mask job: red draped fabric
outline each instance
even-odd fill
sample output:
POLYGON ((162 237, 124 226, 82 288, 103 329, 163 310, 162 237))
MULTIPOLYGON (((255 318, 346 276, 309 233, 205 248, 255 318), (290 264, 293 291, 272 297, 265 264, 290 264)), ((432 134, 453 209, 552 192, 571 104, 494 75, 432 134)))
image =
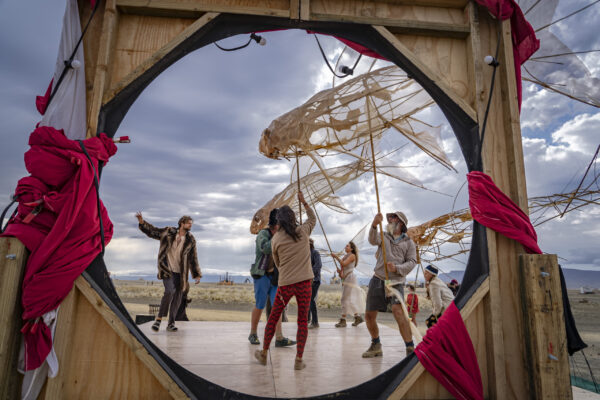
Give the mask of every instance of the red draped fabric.
POLYGON ((493 16, 502 20, 510 19, 512 35, 513 52, 519 107, 521 106, 522 94, 521 65, 540 48, 540 43, 535 34, 535 31, 526 19, 518 4, 513 0, 475 0, 481 5, 485 6, 493 16))
MULTIPOLYGON (((94 169, 82 151, 78 142, 66 138, 63 132, 50 127, 39 127, 29 137, 30 150, 25 153, 25 165, 31 175, 20 180, 15 193, 19 197, 18 214, 10 223, 2 236, 16 236, 31 252, 27 263, 22 290, 23 320, 26 321, 22 331, 25 339, 25 362, 26 370, 36 369, 43 363, 51 349, 52 343, 50 330, 40 317, 57 308, 72 288, 74 281, 101 251, 99 217, 103 220, 105 244, 109 242, 113 233, 113 227, 103 203, 98 216, 96 190, 94 183, 94 169)), ((117 150, 112 140, 103 134, 83 141, 97 171, 99 161, 106 163, 117 150)))
POLYGON ((459 310, 453 301, 435 325, 429 328, 422 342, 415 348, 415 353, 421 363, 429 373, 437 379, 455 398, 468 400, 477 399, 483 399, 483 386, 475 351, 459 310))
POLYGON ((537 234, 528 217, 517 205, 496 186, 490 177, 482 172, 475 171, 467 174, 469 194, 469 204, 473 219, 485 226, 508 237, 517 241, 522 244, 528 253, 532 253, 541 254, 542 252, 537 243, 537 234))
POLYGON ((36 108, 41 115, 44 115, 46 111, 51 93, 52 88, 54 79, 52 79, 44 95, 45 96, 36 96, 36 108))

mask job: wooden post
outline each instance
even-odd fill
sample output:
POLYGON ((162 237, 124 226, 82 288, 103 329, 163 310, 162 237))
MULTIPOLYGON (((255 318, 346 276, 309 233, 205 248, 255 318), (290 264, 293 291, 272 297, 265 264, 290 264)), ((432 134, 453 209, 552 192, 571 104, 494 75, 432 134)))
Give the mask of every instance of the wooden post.
POLYGON ((28 254, 26 248, 17 238, 0 238, 0 383, 0 399, 15 399, 20 397, 21 378, 17 370, 17 364, 21 338, 20 332, 22 311, 21 306, 21 288, 28 254))
POLYGON ((572 399, 572 394, 564 317, 559 269, 556 255, 544 254, 524 255, 519 256, 521 278, 522 309, 525 319, 525 346, 527 350, 530 389, 533 398, 544 399, 572 399))

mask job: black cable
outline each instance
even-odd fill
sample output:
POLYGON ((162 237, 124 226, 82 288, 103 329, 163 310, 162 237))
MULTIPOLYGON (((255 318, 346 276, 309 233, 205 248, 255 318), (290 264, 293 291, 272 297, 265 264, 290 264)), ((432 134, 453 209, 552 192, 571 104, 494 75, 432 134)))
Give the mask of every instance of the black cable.
MULTIPOLYGON (((344 78, 352 74, 349 73, 345 74, 339 76, 331 66, 326 56, 318 38, 316 34, 314 34, 314 36, 316 40, 322 56, 327 65, 331 72, 334 76, 340 78, 344 78)), ((351 69, 352 73, 356 67, 362 56, 362 53, 359 53, 359 56, 351 69)))
POLYGON ((495 79, 497 68, 499 64, 497 60, 499 55, 499 50, 501 35, 501 23, 499 19, 498 28, 497 43, 495 55, 492 65, 493 69, 490 86, 490 90, 482 127, 479 148, 479 157, 480 163, 482 166, 481 154, 483 146, 484 139, 489 111, 491 103, 494 88, 495 84, 495 79))
POLYGON ((58 89, 63 80, 66 75, 67 71, 72 68, 72 62, 86 32, 97 9, 101 1, 102 0, 98 0, 95 5, 83 31, 69 59, 64 61, 65 66, 57 82, 52 91, 47 104, 46 109, 48 108, 58 89))
POLYGON ((4 226, 3 227, 3 222, 6 214, 12 205, 18 200, 19 196, 14 194, 11 198, 11 202, 5 208, 0 216, 0 233, 3 233, 11 220, 13 219, 17 212, 17 209, 14 210, 6 225, 4 226))
POLYGON ((101 252, 103 256, 105 251, 105 246, 104 229, 101 210, 101 205, 99 193, 99 183, 96 168, 83 143, 83 141, 79 140, 78 141, 82 150, 89 161, 92 167, 94 174, 94 185, 96 189, 96 194, 98 215, 100 224, 100 230, 102 250, 101 252))
POLYGON ((243 45, 237 47, 231 48, 224 48, 219 45, 216 41, 214 42, 215 46, 224 51, 228 51, 229 52, 238 50, 242 49, 246 47, 251 43, 252 39, 252 36, 248 41, 248 42, 243 45))
POLYGON ((597 383, 593 374, 592 368, 591 367, 585 354, 583 350, 581 350, 581 352, 583 355, 586 363, 590 372, 590 374, 596 393, 600 393, 597 383))

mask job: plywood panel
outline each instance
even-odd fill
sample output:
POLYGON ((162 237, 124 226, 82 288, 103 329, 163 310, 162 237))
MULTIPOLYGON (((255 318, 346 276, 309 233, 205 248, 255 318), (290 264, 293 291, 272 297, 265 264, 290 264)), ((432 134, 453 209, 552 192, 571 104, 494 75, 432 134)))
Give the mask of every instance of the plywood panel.
POLYGON ((20 330, 22 325, 20 300, 21 296, 21 288, 27 257, 27 251, 24 245, 16 238, 4 238, 0 239, 0 383, 0 399, 18 398, 20 391, 20 376, 17 371, 17 364, 21 335, 20 330))
MULTIPOLYGON (((85 297, 79 293, 71 295, 75 304, 70 315, 72 327, 72 335, 56 336, 57 345, 63 346, 67 345, 68 349, 61 360, 61 367, 57 379, 61 382, 59 397, 65 399, 104 398, 126 399, 133 398, 156 399, 171 398, 169 394, 124 342, 106 322, 85 297), (68 344, 60 341, 68 340, 68 344)), ((49 398, 55 398, 55 391, 49 398)))
POLYGON ((130 73, 145 60, 182 32, 195 21, 193 19, 177 18, 167 18, 144 16, 121 15, 119 19, 119 27, 116 40, 111 71, 111 87, 130 73))
POLYGON ((572 395, 566 334, 564 326, 564 319, 560 278, 558 263, 556 255, 542 254, 521 255, 520 259, 523 287, 523 297, 522 306, 525 317, 526 333, 526 341, 529 357, 529 376, 532 382, 532 390, 536 398, 545 399, 571 399, 572 395))
POLYGON ((261 15, 297 18, 299 0, 118 0, 119 10, 127 14, 131 14, 178 18, 199 18, 199 13, 208 12, 224 12, 236 14, 261 15))
POLYGON ((441 78, 441 79, 457 96, 461 98, 469 105, 473 104, 474 94, 469 80, 467 58, 467 46, 465 40, 448 38, 418 36, 414 35, 396 34, 396 38, 402 42, 422 63, 426 65, 441 78))
POLYGON ((428 28, 433 32, 436 28, 441 30, 445 28, 448 35, 454 30, 465 33, 469 30, 463 10, 447 8, 406 5, 383 1, 356 1, 352 2, 345 0, 313 0, 310 4, 310 14, 312 20, 351 21, 360 23, 384 25, 390 27, 402 27, 415 29, 422 28, 428 28))

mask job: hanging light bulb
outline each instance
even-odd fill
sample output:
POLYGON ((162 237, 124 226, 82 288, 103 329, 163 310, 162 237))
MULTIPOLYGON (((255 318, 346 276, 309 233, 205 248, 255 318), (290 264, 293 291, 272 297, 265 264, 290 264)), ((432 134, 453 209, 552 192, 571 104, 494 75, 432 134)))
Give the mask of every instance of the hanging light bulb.
POLYGON ((257 43, 262 46, 266 45, 267 42, 265 38, 261 36, 254 34, 256 33, 251 33, 251 39, 255 40, 256 42, 257 43))
POLYGON ((344 65, 340 65, 340 66, 338 69, 341 74, 348 75, 353 75, 354 70, 353 69, 349 67, 344 65))

